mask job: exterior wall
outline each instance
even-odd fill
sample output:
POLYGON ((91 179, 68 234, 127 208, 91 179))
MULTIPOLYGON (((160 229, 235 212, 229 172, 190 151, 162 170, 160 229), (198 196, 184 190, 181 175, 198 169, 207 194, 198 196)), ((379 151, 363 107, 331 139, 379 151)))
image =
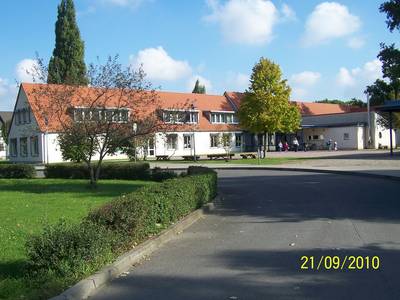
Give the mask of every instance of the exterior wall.
MULTIPOLYGON (((195 149, 196 155, 221 154, 225 154, 226 150, 221 145, 218 147, 211 147, 210 142, 210 134, 223 134, 220 132, 194 132, 194 141, 195 145, 192 144, 192 148, 188 149, 184 149, 184 135, 193 135, 193 132, 172 132, 170 133, 157 133, 156 136, 155 147, 155 151, 156 155, 166 155, 176 157, 183 156, 187 156, 194 155, 194 147, 195 149), (177 149, 167 149, 166 134, 177 134, 177 149)), ((242 134, 240 131, 231 132, 231 142, 230 153, 238 152, 242 151, 242 147, 236 147, 235 133, 242 134)))
MULTIPOLYGON (((379 124, 379 118, 380 118, 378 114, 374 113, 372 119, 371 129, 372 141, 372 147, 375 149, 385 148, 389 148, 390 146, 390 130, 384 127, 379 124)), ((394 129, 392 131, 392 136, 393 146, 397 145, 396 144, 396 133, 394 129)))
MULTIPOLYGON (((39 129, 36 121, 31 111, 29 111, 29 116, 28 120, 30 121, 23 124, 17 124, 17 119, 14 115, 9 134, 8 149, 8 157, 11 162, 21 162, 38 163, 42 162, 43 153, 42 142, 42 134, 39 129), (38 155, 32 155, 30 137, 38 137, 39 147, 39 151, 38 155), (12 157, 10 150, 10 139, 17 139, 17 155, 12 157), (21 153, 21 138, 27 138, 27 155, 22 157, 21 153)), ((26 96, 22 89, 21 89, 17 99, 15 110, 26 108, 30 108, 29 107, 26 96)))
POLYGON ((2 133, 1 128, 2 124, 0 121, 0 160, 2 160, 6 159, 6 152, 7 144, 6 146, 5 142, 2 137, 2 133), (4 149, 2 152, 1 148, 4 147, 4 149))
POLYGON ((330 139, 337 142, 338 149, 364 149, 364 133, 363 135, 364 128, 361 126, 350 126, 348 127, 341 127, 319 128, 307 128, 303 129, 304 139, 306 143, 310 145, 315 144, 317 149, 327 149, 327 143, 330 139), (318 136, 323 136, 323 139, 313 140, 309 140, 309 136, 318 136))

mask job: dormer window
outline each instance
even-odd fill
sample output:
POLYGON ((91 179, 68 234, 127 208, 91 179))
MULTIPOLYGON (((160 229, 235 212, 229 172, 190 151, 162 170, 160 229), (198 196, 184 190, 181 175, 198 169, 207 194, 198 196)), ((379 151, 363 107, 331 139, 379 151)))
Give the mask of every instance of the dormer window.
POLYGON ((235 112, 221 111, 211 111, 210 114, 210 122, 214 124, 238 124, 238 120, 237 116, 235 112))
POLYGON ((163 113, 163 120, 165 123, 174 124, 197 124, 199 119, 198 114, 200 113, 196 110, 181 110, 175 109, 177 110, 164 110, 163 113))
POLYGON ((78 107, 73 109, 73 117, 74 121, 78 122, 89 121, 103 121, 115 123, 124 123, 128 122, 129 118, 129 109, 125 108, 90 108, 78 107))

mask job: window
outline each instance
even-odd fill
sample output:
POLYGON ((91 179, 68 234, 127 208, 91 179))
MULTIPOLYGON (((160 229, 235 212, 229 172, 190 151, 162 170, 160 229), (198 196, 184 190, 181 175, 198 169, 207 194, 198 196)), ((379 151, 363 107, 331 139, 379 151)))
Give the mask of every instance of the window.
POLYGON ((167 137, 167 149, 172 150, 176 150, 177 148, 177 135, 175 134, 168 134, 167 137))
POLYGON ((350 134, 348 133, 344 133, 344 137, 343 135, 344 139, 345 140, 349 140, 350 138, 350 134))
POLYGON ((26 157, 28 154, 28 142, 26 137, 22 138, 20 138, 20 153, 22 157, 26 157))
POLYGON ((17 139, 15 138, 11 139, 10 140, 10 154, 13 158, 14 157, 18 156, 17 143, 17 139))
POLYGON ((233 113, 229 113, 225 112, 219 113, 212 112, 210 116, 211 123, 230 124, 236 124, 238 123, 238 119, 236 115, 233 113))
POLYGON ((198 123, 198 112, 189 112, 186 116, 186 123, 198 123))
POLYGON ((236 133, 235 136, 235 145, 237 148, 241 148, 242 146, 242 134, 240 134, 236 133))
POLYGON ((224 133, 222 136, 222 143, 224 147, 229 147, 231 146, 232 136, 230 133, 224 133))
POLYGON ((38 136, 34 136, 30 138, 30 146, 31 156, 34 157, 39 155, 39 147, 38 136))
POLYGON ((313 140, 318 140, 319 138, 319 136, 317 135, 313 135, 313 139, 312 137, 313 140))
POLYGON ((219 135, 217 134, 210 134, 210 147, 218 147, 219 143, 219 135))
POLYGON ((382 139, 382 132, 379 132, 379 139, 382 139))
POLYGON ((5 151, 5 147, 3 143, 1 141, 0 143, 0 151, 5 151))
POLYGON ((184 140, 184 149, 191 149, 192 147, 192 135, 185 135, 183 136, 184 140))
POLYGON ((163 112, 163 119, 165 123, 178 123, 176 124, 183 123, 198 123, 198 112, 190 111, 182 111, 178 110, 174 111, 172 110, 168 111, 168 110, 163 112))
POLYGON ((91 121, 102 121, 120 123, 124 123, 128 122, 129 118, 129 109, 125 108, 114 109, 92 108, 75 108, 73 113, 74 121, 79 122, 86 121, 84 120, 91 121))

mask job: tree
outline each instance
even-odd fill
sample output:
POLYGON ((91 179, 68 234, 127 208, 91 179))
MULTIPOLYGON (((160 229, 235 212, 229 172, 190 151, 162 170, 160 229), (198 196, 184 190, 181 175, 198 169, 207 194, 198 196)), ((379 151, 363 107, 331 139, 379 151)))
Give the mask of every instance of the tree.
POLYGON ((386 23, 388 27, 391 32, 395 29, 400 30, 400 0, 389 0, 380 5, 380 9, 379 7, 380 12, 385 13, 386 13, 387 19, 386 23))
MULTIPOLYGON (((266 135, 278 132, 295 132, 300 126, 300 113, 297 107, 290 104, 289 100, 291 89, 287 84, 287 80, 282 79, 282 73, 278 65, 267 59, 261 58, 257 64, 253 68, 251 77, 249 90, 247 90, 240 106, 238 113, 241 125, 247 130, 253 133, 266 135)), ((264 150, 265 151, 265 138, 263 138, 264 150)))
POLYGON ((84 60, 84 43, 81 39, 79 29, 76 22, 74 5, 73 0, 62 0, 58 8, 58 15, 55 27, 55 31, 56 39, 52 57, 49 62, 47 82, 55 84, 64 84, 87 85, 88 81, 86 77, 86 68, 84 60))
POLYGON ((377 79, 372 85, 367 86, 365 91, 363 92, 369 96, 370 105, 375 106, 384 104, 385 101, 392 100, 394 99, 393 87, 389 84, 381 79, 377 79))
MULTIPOLYGON (((144 78, 144 73, 141 69, 136 71, 129 67, 123 67, 118 61, 118 57, 110 57, 105 64, 89 64, 87 75, 90 87, 85 87, 74 85, 55 85, 41 84, 35 85, 32 94, 34 104, 42 114, 41 118, 48 121, 44 124, 57 124, 58 140, 63 158, 67 160, 82 161, 87 167, 90 173, 90 184, 95 187, 101 173, 102 162, 107 155, 114 155, 120 152, 126 152, 130 146, 132 139, 148 136, 163 130, 164 125, 158 116, 159 107, 157 94, 151 89, 151 85, 144 78)), ((38 74, 46 74, 46 72, 38 72, 38 74)))
POLYGON ((381 42, 381 50, 378 55, 378 57, 382 63, 382 69, 383 77, 388 79, 390 81, 390 85, 393 89, 394 97, 397 101, 399 95, 400 85, 400 50, 395 48, 394 44, 388 46, 381 42))
POLYGON ((197 79, 193 90, 192 93, 201 94, 206 94, 206 90, 205 85, 201 85, 199 81, 199 79, 197 79))
POLYGON ((347 105, 361 107, 365 107, 368 105, 363 101, 361 100, 356 98, 352 98, 352 99, 347 101, 343 100, 335 99, 329 100, 331 99, 326 99, 315 101, 315 103, 323 103, 332 104, 347 105))

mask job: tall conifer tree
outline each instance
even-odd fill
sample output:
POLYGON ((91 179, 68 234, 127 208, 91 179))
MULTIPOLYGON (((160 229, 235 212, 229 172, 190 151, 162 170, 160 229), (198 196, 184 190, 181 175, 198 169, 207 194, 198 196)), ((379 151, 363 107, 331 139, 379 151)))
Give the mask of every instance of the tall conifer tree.
POLYGON ((76 22, 75 11, 73 0, 62 0, 58 8, 58 15, 55 27, 56 40, 54 50, 48 66, 48 83, 61 84, 87 85, 86 70, 84 59, 84 43, 81 39, 79 29, 76 22))

